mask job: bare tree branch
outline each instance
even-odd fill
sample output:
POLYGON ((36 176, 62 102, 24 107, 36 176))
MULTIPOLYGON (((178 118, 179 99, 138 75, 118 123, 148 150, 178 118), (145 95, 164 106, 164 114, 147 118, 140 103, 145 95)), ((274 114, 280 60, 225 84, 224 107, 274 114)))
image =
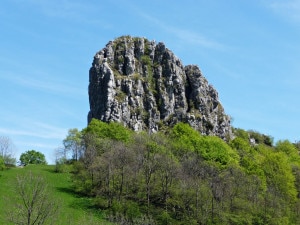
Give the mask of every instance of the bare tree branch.
POLYGON ((15 194, 10 201, 12 205, 8 210, 8 221, 18 225, 40 225, 45 224, 46 221, 52 223, 54 218, 58 211, 58 204, 52 200, 49 194, 45 180, 40 176, 33 175, 31 171, 27 175, 23 176, 17 176, 15 186, 15 194))
POLYGON ((0 136, 0 157, 2 157, 4 161, 5 164, 15 164, 16 162, 14 155, 15 147, 10 138, 5 136, 0 136))

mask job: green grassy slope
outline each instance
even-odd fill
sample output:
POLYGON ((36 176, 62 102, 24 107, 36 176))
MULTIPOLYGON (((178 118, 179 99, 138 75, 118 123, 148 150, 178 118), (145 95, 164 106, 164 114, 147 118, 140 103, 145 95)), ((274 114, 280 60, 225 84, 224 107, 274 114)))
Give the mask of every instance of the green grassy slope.
POLYGON ((54 166, 44 165, 30 165, 23 168, 14 168, 4 171, 0 171, 0 224, 7 224, 6 217, 7 202, 14 193, 14 185, 17 175, 27 174, 30 170, 33 174, 37 174, 43 176, 48 183, 49 191, 52 198, 59 203, 59 214, 57 220, 54 224, 60 224, 64 225, 71 224, 111 224, 103 220, 103 215, 97 209, 93 209, 91 200, 89 198, 85 198, 78 196, 72 192, 70 178, 70 173, 54 173, 54 166))

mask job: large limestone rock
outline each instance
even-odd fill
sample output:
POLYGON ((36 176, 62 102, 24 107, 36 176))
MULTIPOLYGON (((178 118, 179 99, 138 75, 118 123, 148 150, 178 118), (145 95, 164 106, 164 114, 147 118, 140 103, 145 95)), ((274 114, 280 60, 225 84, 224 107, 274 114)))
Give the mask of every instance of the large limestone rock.
POLYGON ((96 53, 89 74, 89 93, 90 111, 88 115, 88 123, 92 118, 96 118, 106 122, 115 121, 122 123, 136 131, 146 130, 150 132, 155 132, 167 126, 171 126, 180 121, 188 123, 203 134, 208 135, 216 135, 224 139, 231 137, 230 117, 226 115, 222 106, 218 99, 218 93, 207 81, 197 66, 193 65, 183 66, 180 60, 162 43, 156 43, 145 38, 135 38, 128 36, 123 36, 110 42, 100 51, 96 53))

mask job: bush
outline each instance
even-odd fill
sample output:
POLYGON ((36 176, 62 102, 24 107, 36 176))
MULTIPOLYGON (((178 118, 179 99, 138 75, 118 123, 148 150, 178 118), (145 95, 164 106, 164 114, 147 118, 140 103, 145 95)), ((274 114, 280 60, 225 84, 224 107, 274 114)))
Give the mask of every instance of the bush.
POLYGON ((83 130, 83 132, 86 136, 86 134, 91 134, 96 136, 100 138, 108 138, 119 141, 128 142, 130 141, 131 137, 132 131, 126 128, 122 125, 118 123, 114 122, 106 123, 96 119, 92 119, 87 128, 83 130))
POLYGON ((135 202, 131 201, 127 201, 124 208, 126 209, 126 216, 131 220, 133 220, 135 218, 139 218, 141 215, 140 208, 139 210, 139 205, 135 202))
POLYGON ((159 221, 160 219, 160 223, 161 225, 165 225, 174 224, 172 223, 172 219, 171 217, 167 211, 163 211, 161 215, 160 216, 159 221))
POLYGON ((5 165, 3 157, 0 156, 0 171, 5 169, 5 165))
POLYGON ((237 163, 239 158, 237 152, 232 149, 228 144, 221 139, 217 137, 213 136, 203 136, 187 124, 181 123, 177 123, 172 130, 171 136, 173 139, 174 146, 181 154, 185 152, 196 152, 200 156, 206 160, 210 161, 215 162, 220 165, 227 165, 230 163, 237 163))
POLYGON ((67 164, 67 161, 64 159, 59 159, 61 160, 57 160, 56 163, 55 168, 55 172, 60 173, 67 173, 72 172, 72 165, 67 164))

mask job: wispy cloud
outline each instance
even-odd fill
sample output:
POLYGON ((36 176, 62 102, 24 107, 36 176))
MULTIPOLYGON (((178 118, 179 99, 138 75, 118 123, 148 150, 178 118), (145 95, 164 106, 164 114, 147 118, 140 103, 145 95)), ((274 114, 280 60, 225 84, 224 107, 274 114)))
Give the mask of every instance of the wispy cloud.
POLYGON ((53 151, 55 149, 61 147, 58 145, 46 143, 42 142, 44 143, 39 142, 27 141, 20 141, 16 143, 19 146, 34 146, 34 148, 43 148, 45 150, 49 150, 53 151))
POLYGON ((70 84, 60 83, 47 80, 45 80, 45 81, 32 78, 18 77, 14 77, 14 82, 24 86, 41 90, 57 93, 62 93, 67 95, 71 95, 71 96, 75 94, 78 95, 78 94, 82 95, 86 95, 86 93, 83 93, 82 89, 70 86, 72 85, 70 84))
POLYGON ((38 138, 49 139, 57 139, 61 140, 66 134, 67 130, 64 128, 57 127, 47 124, 39 122, 33 122, 31 125, 26 128, 21 127, 17 129, 7 128, 0 128, 0 134, 7 136, 21 136, 38 138))
POLYGON ((189 43, 198 45, 207 48, 209 48, 217 50, 224 50, 225 46, 221 43, 205 36, 205 35, 201 34, 185 29, 168 25, 153 17, 139 10, 136 11, 138 12, 140 16, 154 24, 161 29, 173 35, 179 39, 189 43))
POLYGON ((59 80, 53 80, 46 76, 41 76, 38 78, 34 78, 37 76, 30 74, 24 74, 23 72, 22 76, 16 74, 8 71, 3 71, 0 76, 0 79, 2 79, 13 83, 27 88, 35 89, 41 91, 60 94, 71 97, 74 96, 84 96, 88 95, 86 90, 79 87, 77 87, 73 84, 65 81, 59 80))
POLYGON ((50 0, 52 1, 46 0, 12 0, 18 4, 22 3, 33 7, 38 10, 37 11, 45 16, 55 18, 63 19, 67 19, 78 22, 88 24, 95 24, 98 26, 102 26, 103 28, 107 28, 111 27, 110 22, 99 19, 94 19, 96 18, 89 15, 96 14, 100 11, 99 7, 95 7, 95 5, 88 1, 76 0, 50 0))
POLYGON ((81 12, 88 12, 92 10, 92 9, 91 5, 84 1, 72 0, 50 0, 52 1, 44 0, 13 0, 17 3, 23 3, 30 4, 36 7, 38 7, 41 12, 49 16, 58 17, 68 17, 75 18, 80 16, 81 12))
POLYGON ((68 129, 52 124, 39 121, 36 121, 32 118, 17 118, 10 123, 6 124, 2 124, 0 128, 0 136, 8 136, 13 142, 16 147, 14 154, 17 158, 24 150, 35 149, 45 154, 48 162, 54 163, 55 159, 53 157, 55 149, 62 145, 62 140, 66 137, 68 129))
POLYGON ((48 142, 42 142, 39 140, 27 140, 23 141, 18 141, 14 143, 19 147, 15 149, 14 156, 15 157, 19 160, 19 156, 26 151, 32 149, 34 149, 44 154, 46 158, 46 161, 50 164, 55 164, 55 158, 56 160, 55 154, 55 150, 59 148, 63 148, 61 146, 61 142, 54 142, 56 143, 48 142))
POLYGON ((187 30, 175 28, 171 28, 170 31, 176 35, 177 37, 181 39, 197 45, 199 45, 203 47, 210 48, 218 50, 222 50, 226 47, 224 45, 218 42, 208 38, 200 34, 187 30))
POLYGON ((284 0, 286 1, 278 0, 274 0, 269 2, 268 1, 269 6, 274 12, 279 14, 295 22, 300 23, 300 0, 284 0))

